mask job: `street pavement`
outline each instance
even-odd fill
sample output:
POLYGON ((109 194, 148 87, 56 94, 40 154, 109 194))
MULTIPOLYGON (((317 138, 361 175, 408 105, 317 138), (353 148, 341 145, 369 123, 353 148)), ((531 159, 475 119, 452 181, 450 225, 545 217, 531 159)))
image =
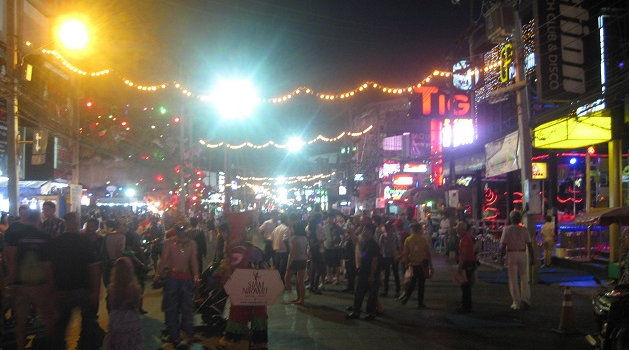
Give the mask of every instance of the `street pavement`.
MULTIPOLYGON (((511 299, 507 284, 477 281, 473 288, 473 312, 465 315, 455 313, 461 301, 461 289, 452 281, 451 272, 454 267, 445 256, 435 255, 433 259, 435 274, 426 284, 425 302, 427 309, 417 310, 416 292, 407 305, 403 306, 392 296, 380 298, 385 313, 372 322, 361 319, 345 320, 346 308, 352 304, 352 295, 341 292, 345 285, 327 285, 323 295, 307 294, 305 306, 297 306, 287 302, 295 298, 295 293, 283 293, 274 305, 268 307, 269 319, 269 348, 277 350, 286 349, 315 349, 319 350, 354 349, 376 350, 421 348, 426 349, 591 349, 585 340, 585 334, 595 332, 595 320, 589 298, 597 288, 571 288, 573 307, 564 311, 572 311, 573 317, 564 317, 575 321, 560 325, 564 288, 558 285, 536 285, 532 287, 532 305, 528 311, 510 311, 511 299), (551 330, 560 327, 572 334, 559 334, 551 330)), ((159 339, 163 326, 163 314, 160 307, 162 298, 161 290, 152 290, 149 279, 144 295, 144 307, 149 313, 142 317, 145 340, 145 349, 171 349, 170 345, 163 345, 159 339)), ((199 333, 200 343, 190 348, 215 349, 219 336, 204 336, 199 333)), ((69 348, 74 350, 79 332, 79 315, 72 322, 68 335, 69 348)), ((103 300, 99 312, 101 326, 107 330, 107 314, 103 300)), ((249 343, 245 340, 239 345, 239 349, 247 349, 249 343)), ((202 325, 200 315, 196 314, 196 325, 202 325)), ((479 269, 494 269, 490 265, 479 269)), ((395 290, 392 284, 390 292, 395 290)))

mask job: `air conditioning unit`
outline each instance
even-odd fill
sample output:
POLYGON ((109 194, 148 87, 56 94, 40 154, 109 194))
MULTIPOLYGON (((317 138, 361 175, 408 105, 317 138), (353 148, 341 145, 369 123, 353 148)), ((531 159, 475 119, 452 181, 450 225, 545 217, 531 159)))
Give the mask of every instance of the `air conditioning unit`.
POLYGON ((514 11, 511 5, 498 3, 492 7, 489 11, 484 14, 486 31, 486 35, 489 41, 496 44, 504 42, 506 37, 510 36, 512 33, 514 25, 514 11))

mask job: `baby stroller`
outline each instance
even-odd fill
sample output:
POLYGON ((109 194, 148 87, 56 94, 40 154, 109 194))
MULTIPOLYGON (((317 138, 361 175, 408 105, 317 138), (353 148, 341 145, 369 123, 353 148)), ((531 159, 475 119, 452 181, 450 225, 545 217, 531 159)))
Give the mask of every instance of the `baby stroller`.
POLYGON ((204 325, 199 327, 197 331, 204 334, 204 336, 210 336, 221 335, 225 329, 226 321, 223 317, 224 310, 228 296, 223 288, 229 276, 229 272, 220 263, 214 262, 200 276, 200 281, 197 292, 195 296, 196 313, 200 314, 204 325))

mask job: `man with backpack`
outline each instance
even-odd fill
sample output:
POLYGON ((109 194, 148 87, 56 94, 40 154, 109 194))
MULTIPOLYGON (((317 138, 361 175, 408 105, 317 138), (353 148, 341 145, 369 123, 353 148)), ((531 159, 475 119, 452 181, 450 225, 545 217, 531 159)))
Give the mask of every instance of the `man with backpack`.
POLYGON ((25 332, 27 320, 31 308, 35 307, 44 321, 48 334, 52 336, 53 330, 55 313, 54 304, 50 302, 52 287, 49 277, 45 272, 42 256, 43 247, 51 239, 48 235, 38 230, 37 226, 40 222, 40 212, 35 210, 28 210, 26 217, 17 223, 10 226, 6 233, 7 248, 6 252, 8 268, 7 290, 11 298, 11 306, 15 315, 15 329, 17 349, 21 350, 25 348, 26 336, 25 332))

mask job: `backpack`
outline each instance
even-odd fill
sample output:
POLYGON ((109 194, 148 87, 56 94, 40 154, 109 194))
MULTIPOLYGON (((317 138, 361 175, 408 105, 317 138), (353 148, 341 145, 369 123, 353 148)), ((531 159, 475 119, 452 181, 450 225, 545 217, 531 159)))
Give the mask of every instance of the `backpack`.
POLYGON ((17 279, 21 284, 34 285, 43 283, 45 279, 44 274, 44 267, 39 255, 35 250, 26 250, 22 255, 22 257, 18 264, 17 273, 17 279))

